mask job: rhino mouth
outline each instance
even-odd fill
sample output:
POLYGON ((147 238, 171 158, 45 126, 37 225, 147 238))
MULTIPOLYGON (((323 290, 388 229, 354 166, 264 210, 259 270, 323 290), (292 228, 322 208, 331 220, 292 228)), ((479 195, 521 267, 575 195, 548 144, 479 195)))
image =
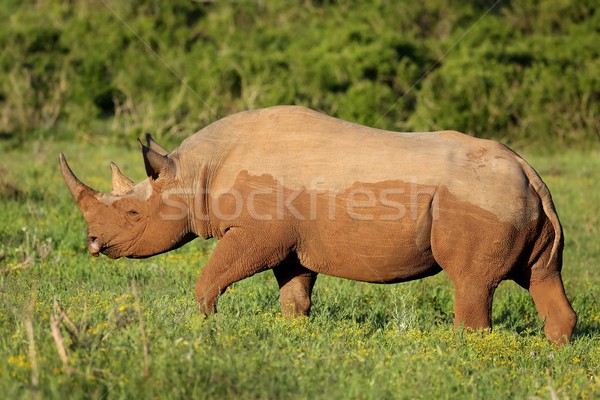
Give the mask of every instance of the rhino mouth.
POLYGON ((112 259, 119 259, 121 256, 115 253, 115 251, 111 248, 110 247, 102 249, 101 253, 106 256, 112 259))
POLYGON ((103 245, 100 240, 96 237, 88 237, 88 250, 91 255, 95 257, 98 257, 100 253, 112 259, 117 259, 121 257, 117 252, 114 246, 109 246, 105 244, 103 245))

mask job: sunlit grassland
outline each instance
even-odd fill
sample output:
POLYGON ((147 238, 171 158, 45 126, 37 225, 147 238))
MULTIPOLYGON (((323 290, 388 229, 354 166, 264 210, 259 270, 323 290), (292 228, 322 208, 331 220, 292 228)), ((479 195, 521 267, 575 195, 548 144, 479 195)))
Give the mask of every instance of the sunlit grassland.
POLYGON ((89 257, 85 248, 85 224, 62 182, 57 163, 57 151, 64 151, 76 174, 86 183, 106 191, 110 184, 109 160, 117 162, 124 172, 139 181, 143 176, 143 164, 138 149, 83 143, 31 143, 26 149, 4 152, 0 161, 0 352, 0 392, 3 398, 29 398, 37 391, 44 398, 330 398, 524 398, 531 396, 542 398, 598 398, 600 394, 600 271, 600 236, 598 224, 600 153, 567 151, 553 155, 525 154, 550 187, 566 233, 564 272, 566 290, 580 318, 573 345, 556 348, 546 342, 529 294, 510 281, 501 285, 495 296, 492 333, 452 332, 452 285, 444 274, 418 281, 395 285, 374 285, 320 276, 316 284, 312 317, 289 321, 280 318, 277 285, 270 271, 235 284, 221 299, 218 315, 205 320, 195 308, 193 285, 216 242, 197 240, 174 252, 141 261, 89 257), (64 320, 59 323, 68 361, 62 362, 50 326, 58 299, 77 329, 73 334, 64 320), (37 389, 31 384, 34 374, 40 380, 37 389), (28 320, 33 325, 33 336, 27 333, 28 320), (150 353, 144 358, 144 342, 150 353))

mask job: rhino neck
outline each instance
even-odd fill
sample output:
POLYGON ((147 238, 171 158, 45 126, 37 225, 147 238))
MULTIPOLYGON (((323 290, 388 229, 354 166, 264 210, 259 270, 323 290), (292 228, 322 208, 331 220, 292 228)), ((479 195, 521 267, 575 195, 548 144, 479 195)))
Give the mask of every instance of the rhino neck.
POLYGON ((184 185, 193 190, 190 198, 189 209, 190 226, 193 233, 206 239, 214 237, 221 238, 220 222, 210 208, 212 194, 217 193, 220 186, 218 175, 239 138, 236 127, 232 127, 231 118, 225 118, 206 127, 183 141, 178 149, 173 152, 179 161, 180 171, 178 178, 184 185))
POLYGON ((214 221, 211 221, 209 209, 209 201, 208 201, 210 186, 210 178, 211 174, 207 165, 201 165, 195 176, 193 183, 193 203, 190 208, 190 222, 193 232, 198 236, 207 239, 215 237, 214 221))
POLYGON ((199 237, 206 239, 219 236, 217 229, 218 223, 211 215, 209 198, 211 189, 212 178, 215 174, 215 171, 211 164, 199 157, 179 157, 182 161, 178 180, 182 189, 186 194, 186 201, 189 231, 199 237))

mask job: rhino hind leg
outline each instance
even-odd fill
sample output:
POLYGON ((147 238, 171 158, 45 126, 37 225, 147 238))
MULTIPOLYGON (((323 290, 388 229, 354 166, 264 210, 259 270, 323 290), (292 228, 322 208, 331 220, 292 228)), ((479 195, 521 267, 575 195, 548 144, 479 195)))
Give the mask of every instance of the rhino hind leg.
POLYGON ((464 325, 466 328, 475 329, 491 329, 491 317, 493 297, 497 284, 483 285, 479 282, 454 281, 455 288, 454 303, 454 326, 457 329, 464 325))
POLYGON ((544 333, 548 340, 556 344, 562 344, 570 342, 572 337, 573 331, 577 321, 577 317, 565 293, 563 284, 560 273, 556 272, 549 274, 546 273, 542 274, 533 269, 524 271, 514 280, 521 286, 528 290, 532 297, 540 318, 545 321, 544 326, 544 333))
POLYGON ((541 319, 545 320, 544 331, 547 339, 556 344, 561 344, 570 342, 577 319, 576 315, 569 302, 565 294, 563 284, 559 274, 556 277, 536 282, 531 282, 529 291, 533 299, 541 319))
POLYGON ((563 244, 561 240, 555 249, 555 231, 549 220, 545 219, 539 226, 539 230, 536 234, 536 239, 528 265, 524 269, 517 271, 513 279, 518 284, 529 291, 532 297, 539 316, 544 322, 544 331, 548 340, 556 344, 562 344, 570 342, 578 318, 566 296, 561 276, 563 244))
POLYGON ((301 316, 308 316, 311 308, 311 296, 313 287, 317 277, 317 273, 311 271, 302 266, 295 255, 291 255, 282 263, 273 269, 276 278, 280 289, 280 299, 282 314, 284 317, 291 318, 301 316))

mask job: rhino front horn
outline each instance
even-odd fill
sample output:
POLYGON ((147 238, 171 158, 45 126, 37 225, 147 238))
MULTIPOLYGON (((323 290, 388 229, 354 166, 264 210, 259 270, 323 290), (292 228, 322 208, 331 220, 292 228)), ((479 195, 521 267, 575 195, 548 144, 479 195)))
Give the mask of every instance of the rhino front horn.
POLYGON ((82 183, 74 174, 67 163, 64 155, 60 152, 59 158, 62 174, 66 184, 73 198, 81 210, 81 201, 84 195, 87 194, 96 198, 101 197, 101 193, 82 183))

